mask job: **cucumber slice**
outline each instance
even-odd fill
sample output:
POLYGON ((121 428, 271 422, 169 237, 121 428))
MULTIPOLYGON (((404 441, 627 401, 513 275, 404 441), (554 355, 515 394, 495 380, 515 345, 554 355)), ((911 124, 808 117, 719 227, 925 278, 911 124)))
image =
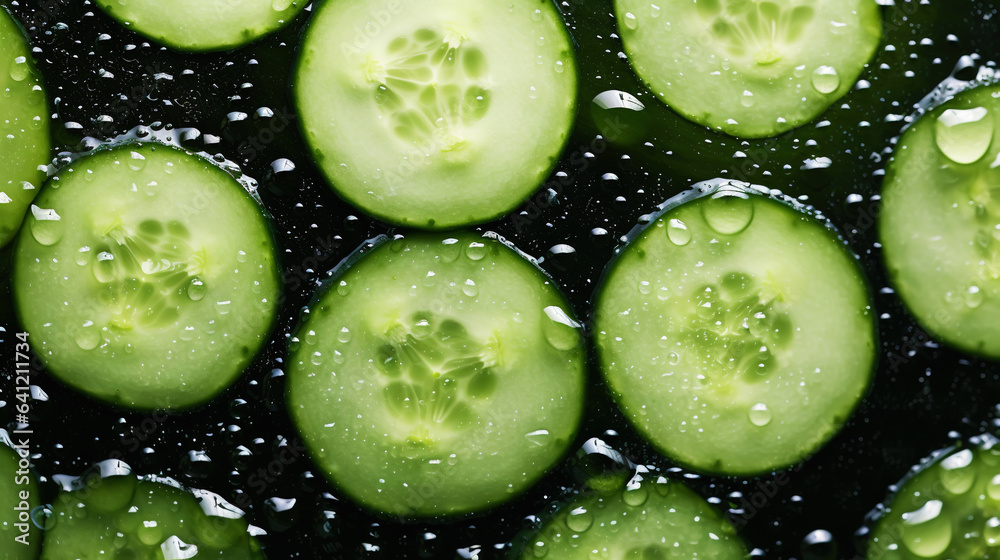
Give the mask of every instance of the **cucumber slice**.
POLYGON ((97 5, 105 12, 124 26, 157 42, 182 51, 215 51, 231 49, 242 46, 282 28, 307 6, 308 0, 96 0, 97 5))
POLYGON ((528 543, 520 557, 525 560, 543 557, 564 560, 590 560, 596 558, 612 560, 654 560, 671 558, 727 560, 745 560, 748 556, 746 547, 732 525, 715 509, 702 498, 679 482, 660 477, 654 482, 641 482, 635 479, 622 491, 584 495, 561 507, 528 543))
POLYGON ((634 70, 656 95, 685 117, 697 123, 735 136, 751 138, 774 136, 811 121, 849 91, 873 55, 881 39, 881 11, 874 0, 654 0, 614 0, 621 38, 634 70))
POLYGON ((898 490, 887 507, 878 511, 878 517, 868 543, 867 558, 871 560, 947 559, 960 560, 1000 559, 1000 444, 993 436, 985 435, 973 439, 972 445, 953 448, 936 453, 898 484, 898 490))
POLYGON ((145 142, 98 150, 75 161, 46 184, 18 241, 14 258, 13 285, 15 304, 24 327, 33 334, 34 348, 51 373, 69 385, 108 402, 135 408, 183 408, 204 402, 223 390, 243 371, 266 340, 275 317, 280 279, 274 244, 267 218, 259 205, 234 178, 208 160, 173 147, 145 142))
POLYGON ((558 461, 572 441, 583 410, 585 357, 578 328, 564 299, 535 265, 496 239, 463 233, 453 237, 415 235, 378 244, 343 271, 312 307, 292 346, 287 396, 291 414, 316 462, 345 494, 366 507, 391 515, 410 517, 457 514, 485 509, 510 499, 530 486, 558 461))
POLYGON ((7 560, 33 560, 37 558, 42 536, 38 528, 31 520, 32 511, 40 505, 40 496, 34 475, 30 471, 26 450, 23 459, 15 449, 6 430, 0 429, 0 509, 0 558, 7 560))
POLYGON ((15 236, 21 225, 28 208, 45 179, 44 165, 49 161, 50 148, 48 107, 40 75, 35 68, 29 45, 18 23, 0 5, 0 99, 0 184, 0 246, 6 245, 15 236))
POLYGON ((698 471, 737 475, 753 475, 792 465, 810 455, 840 428, 866 391, 876 362, 875 328, 869 292, 861 268, 835 233, 802 211, 766 195, 768 189, 717 180, 667 202, 662 213, 617 256, 598 291, 595 315, 596 344, 605 376, 622 410, 647 440, 671 458, 698 471))
POLYGON ((1000 360, 1000 154, 1000 86, 979 88, 963 93, 922 116, 900 138, 886 172, 879 232, 891 281, 911 312, 929 332, 955 348, 1000 360))
POLYGON ((303 43, 294 86, 303 132, 315 158, 331 185, 344 199, 387 222, 421 228, 440 229, 488 221, 509 212, 526 199, 549 175, 567 141, 575 113, 577 79, 572 47, 560 15, 550 0, 445 0, 385 4, 371 0, 328 0, 317 8, 303 43))
POLYGON ((49 519, 40 560, 104 560, 111 551, 114 558, 155 559, 217 558, 235 560, 251 559, 260 560, 265 558, 256 539, 250 535, 242 512, 212 493, 196 489, 194 496, 170 479, 141 480, 130 474, 102 477, 95 476, 86 478, 81 488, 60 493, 49 519))

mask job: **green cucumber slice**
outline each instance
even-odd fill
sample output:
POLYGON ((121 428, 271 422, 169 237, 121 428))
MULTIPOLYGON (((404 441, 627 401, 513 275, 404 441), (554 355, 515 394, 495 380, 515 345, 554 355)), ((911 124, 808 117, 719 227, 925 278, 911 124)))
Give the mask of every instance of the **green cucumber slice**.
POLYGON ((23 459, 16 450, 7 431, 0 428, 0 509, 0 558, 7 560, 36 560, 42 537, 41 532, 31 519, 32 511, 40 505, 40 496, 35 478, 31 472, 26 448, 23 459))
POLYGON ((937 452, 898 484, 898 489, 887 507, 878 511, 876 523, 868 542, 867 558, 871 560, 949 559, 958 560, 994 559, 1000 557, 1000 447, 996 438, 988 434, 973 439, 972 444, 937 452))
POLYGON ((30 47, 18 23, 0 5, 0 99, 0 190, 0 246, 6 245, 15 236, 21 225, 28 208, 45 179, 45 164, 49 161, 50 147, 48 106, 40 75, 35 68, 30 47))
POLYGON ((427 229, 441 229, 488 221, 509 212, 526 199, 550 174, 567 140, 575 113, 577 79, 572 47, 560 15, 550 0, 435 0, 425 3, 384 3, 371 0, 328 0, 318 7, 303 42, 294 87, 303 132, 315 158, 331 185, 344 199, 386 222, 427 229))
POLYGON ((667 456, 700 472, 751 475, 786 467, 806 458, 838 431, 868 388, 877 356, 871 298, 861 269, 837 235, 811 216, 769 195, 768 189, 717 180, 667 202, 662 213, 619 253, 598 290, 595 313, 596 344, 605 377, 620 407, 647 440, 667 456))
POLYGON ((590 560, 596 558, 611 560, 655 560, 671 558, 727 560, 743 560, 748 557, 747 549, 731 524, 714 508, 702 498, 679 482, 661 476, 655 481, 641 482, 641 475, 632 480, 623 491, 585 494, 561 507, 528 542, 520 557, 524 560, 546 558, 565 560, 590 560))
POLYGON ((228 386, 245 369, 264 342, 275 318, 280 278, 271 229, 261 207, 232 176, 205 158, 166 145, 135 143, 95 151, 78 159, 46 184, 17 243, 13 274, 13 292, 18 315, 32 337, 34 349, 51 373, 72 387, 112 403, 135 408, 182 408, 205 402, 228 386))
POLYGON ((922 116, 900 138, 886 172, 879 226, 879 233, 890 278, 901 298, 923 327, 952 347, 1000 360, 1000 154, 1000 87, 992 86, 966 91, 922 116))
POLYGON ((308 4, 306 0, 95 0, 98 6, 124 26, 157 42, 182 51, 220 51, 242 46, 282 28, 298 15, 308 4))
POLYGON ((496 239, 464 233, 449 237, 419 234, 380 243, 350 264, 310 308, 309 316, 299 328, 290 355, 288 401, 291 414, 314 460, 344 493, 365 507, 391 515, 409 517, 457 514, 485 509, 513 498, 535 482, 558 461, 572 441, 583 410, 585 358, 578 327, 565 300, 533 263, 496 239))
POLYGON ((881 39, 881 12, 875 0, 638 0, 614 0, 621 38, 634 70, 660 99, 693 122, 736 136, 751 138, 774 136, 811 121, 849 91, 873 55, 881 39))
POLYGON ((211 492, 196 489, 193 495, 171 479, 138 480, 133 474, 118 474, 104 477, 94 476, 75 481, 76 488, 59 494, 48 521, 40 560, 103 560, 112 552, 114 558, 145 559, 178 559, 208 557, 235 560, 261 560, 265 558, 256 539, 248 533, 248 525, 241 511, 211 492))

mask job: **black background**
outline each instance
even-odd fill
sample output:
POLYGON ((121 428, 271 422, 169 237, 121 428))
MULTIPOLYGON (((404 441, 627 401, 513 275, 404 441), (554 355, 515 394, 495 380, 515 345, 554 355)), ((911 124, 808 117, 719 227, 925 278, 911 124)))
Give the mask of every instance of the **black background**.
MULTIPOLYGON (((983 0, 916 0, 883 7, 886 37, 864 78, 872 87, 856 89, 814 122, 774 139, 745 142, 710 132, 682 119, 654 100, 632 74, 616 33, 610 0, 568 0, 560 5, 577 44, 581 79, 580 106, 575 132, 553 178, 517 213, 479 228, 496 231, 542 262, 585 319, 595 283, 619 239, 659 203, 699 181, 720 176, 761 183, 814 205, 833 221, 852 245, 871 281, 880 329, 881 363, 871 391, 846 428, 814 457, 789 472, 750 479, 704 478, 675 469, 675 474, 724 509, 731 507, 753 554, 776 558, 851 558, 864 553, 857 533, 868 511, 886 498, 888 487, 933 450, 994 427, 1000 395, 1000 366, 941 347, 914 322, 887 286, 873 224, 879 210, 877 196, 889 147, 919 100, 950 74, 964 55, 982 55, 976 65, 998 58, 997 5, 983 0), (647 105, 644 112, 620 115, 628 129, 613 142, 601 137, 590 99, 610 88, 631 92, 647 105), (803 537, 819 528, 833 533, 835 546, 803 546, 803 537), (829 168, 803 170, 805 160, 823 157, 833 161, 829 168)), ((479 558, 504 558, 515 552, 517 537, 537 524, 535 517, 580 485, 586 456, 577 450, 586 439, 598 436, 636 462, 667 471, 673 466, 638 438, 609 400, 593 366, 586 419, 571 456, 526 495, 486 515, 443 522, 406 523, 365 513, 337 495, 301 451, 283 404, 283 361, 286 342, 299 314, 329 270, 367 238, 395 231, 341 202, 324 183, 304 150, 289 92, 289 79, 307 12, 278 34, 230 54, 179 54, 150 43, 119 26, 88 0, 0 0, 21 20, 33 41, 54 114, 53 132, 57 151, 80 150, 84 137, 108 139, 139 126, 196 127, 202 134, 186 146, 237 161, 246 174, 259 180, 261 199, 274 217, 286 283, 282 317, 266 350, 235 385, 205 407, 173 415, 121 411, 70 391, 39 369, 32 380, 49 398, 32 402, 33 452, 47 502, 55 496, 51 474, 79 474, 95 462, 119 455, 140 474, 160 474, 219 493, 245 509, 251 522, 270 533, 262 539, 270 558, 452 558, 458 549, 479 550, 479 558), (188 451, 205 451, 211 462, 190 461, 188 451)), ((13 335, 19 328, 11 308, 8 282, 3 282, 0 323, 4 328, 1 423, 12 420, 13 335)), ((9 275, 10 248, 0 253, 0 274, 9 275)), ((971 80, 977 68, 966 68, 957 77, 971 80)))

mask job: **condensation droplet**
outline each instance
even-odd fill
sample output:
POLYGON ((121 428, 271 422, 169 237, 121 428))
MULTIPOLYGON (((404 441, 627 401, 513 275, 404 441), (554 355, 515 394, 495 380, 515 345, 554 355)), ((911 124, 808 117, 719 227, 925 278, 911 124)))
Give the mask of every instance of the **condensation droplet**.
POLYGON ((951 543, 952 535, 952 526, 950 517, 946 515, 941 515, 943 504, 940 500, 930 500, 918 510, 902 514, 903 526, 902 532, 904 545, 914 554, 927 558, 937 557, 945 551, 951 543))
POLYGON ((758 403, 749 408, 748 417, 751 423, 756 426, 761 427, 768 425, 772 420, 772 415, 766 404, 762 403, 758 403))
POLYGON ((39 243, 46 246, 50 246, 59 242, 63 236, 64 230, 59 214, 53 209, 44 209, 32 204, 31 209, 30 227, 33 238, 39 243))
POLYGON ((721 234, 734 234, 739 233, 746 229, 752 221, 754 213, 753 203, 746 194, 717 194, 705 201, 702 207, 703 216, 706 222, 712 229, 721 234))
POLYGON ((841 82, 840 76, 835 68, 831 66, 820 66, 812 72, 811 82, 814 89, 820 93, 825 94, 830 94, 836 92, 840 86, 841 82))
POLYGON ((681 246, 687 245, 692 240, 692 234, 684 222, 678 219, 670 219, 667 226, 667 232, 668 238, 674 245, 681 246))
POLYGON ((575 321, 561 308, 557 306, 549 306, 544 308, 544 312, 547 317, 542 319, 544 333, 550 345, 559 350, 570 350, 575 348, 581 343, 579 330, 582 326, 575 321))
POLYGON ((589 530, 593 523, 593 514, 589 512, 586 508, 579 507, 570 511, 566 519, 566 524, 569 529, 575 532, 580 533, 589 530))
POLYGON ((200 278, 195 277, 190 280, 186 291, 189 298, 193 301, 199 301, 205 297, 207 290, 207 288, 204 283, 200 278))
POLYGON ((624 19, 624 25, 627 29, 631 30, 635 30, 638 26, 638 22, 636 16, 630 12, 626 12, 624 19))
POLYGON ((986 108, 979 107, 967 110, 951 109, 945 110, 938 118, 935 124, 936 142, 938 147, 944 155, 953 161, 960 164, 969 164, 979 161, 988 151, 992 142, 994 134, 994 120, 986 108))
POLYGON ((98 346, 101 340, 101 336, 99 331, 92 321, 87 321, 77 333, 75 339, 78 346, 83 350, 92 350, 98 346))

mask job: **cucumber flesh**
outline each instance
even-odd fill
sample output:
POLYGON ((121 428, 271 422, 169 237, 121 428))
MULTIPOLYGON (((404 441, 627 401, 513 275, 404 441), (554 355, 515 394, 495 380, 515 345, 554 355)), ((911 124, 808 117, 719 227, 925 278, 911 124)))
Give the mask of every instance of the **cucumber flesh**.
POLYGON ((95 0, 98 6, 124 26, 157 42, 181 51, 215 51, 231 49, 242 46, 278 30, 297 16, 308 5, 306 0, 95 0))
POLYGON ((664 212, 622 250, 598 289, 595 316, 596 345, 605 377, 622 410, 648 441, 671 458, 697 471, 748 476, 786 467, 803 460, 837 432, 867 390, 876 360, 875 329, 870 296, 862 271, 837 236, 817 220, 785 203, 765 195, 765 188, 725 182, 711 182, 666 204, 664 212))
POLYGON ((288 407, 314 459, 343 492, 363 506, 389 515, 411 517, 456 514, 486 509, 515 497, 538 479, 559 460, 573 440, 583 409, 585 358, 579 330, 564 299, 535 265, 497 240, 466 233, 452 237, 420 234, 378 244, 341 273, 313 304, 292 345, 288 386, 288 407))
POLYGON ((569 135, 575 112, 577 77, 571 45, 557 9, 550 1, 435 0, 428 3, 385 4, 368 0, 329 0, 317 8, 303 43, 294 86, 303 132, 318 164, 335 190, 345 199, 383 221, 425 229, 441 229, 488 221, 512 210, 532 193, 551 172, 569 135))
POLYGON ((175 559, 208 557, 236 560, 261 560, 265 558, 256 539, 248 533, 248 525, 239 510, 225 503, 219 496, 201 490, 195 495, 174 485, 138 479, 130 474, 106 477, 89 477, 84 488, 60 493, 53 507, 42 548, 41 560, 95 560, 107 558, 107 551, 115 551, 115 558, 171 558, 175 559))
POLYGON ((660 477, 655 481, 643 482, 634 478, 624 490, 583 495, 560 508, 528 542, 521 556, 522 560, 528 560, 545 557, 566 560, 589 560, 593 558, 612 560, 656 560, 670 558, 703 558, 717 560, 742 560, 748 557, 746 547, 732 525, 705 500, 679 482, 660 477))
POLYGON ((634 70, 660 99, 690 120, 735 136, 751 138, 773 136, 811 121, 849 91, 873 55, 881 39, 881 10, 873 0, 615 0, 615 10, 622 40, 634 70))
POLYGON ((937 453, 897 485, 898 489, 888 506, 878 512, 878 518, 868 543, 867 558, 871 560, 900 560, 991 559, 1000 556, 1000 446, 993 436, 985 435, 973 439, 972 445, 962 446, 937 453))
POLYGON ((32 333, 33 347, 50 372, 69 385, 108 402, 136 408, 184 408, 209 400, 239 376, 266 340, 275 317, 279 287, 278 266, 270 226, 259 205, 234 178, 208 160, 170 146, 138 143, 94 151, 70 164, 46 185, 32 209, 24 234, 19 237, 14 259, 13 290, 18 314, 26 330, 32 333))
POLYGON ((891 281, 910 311, 925 328, 952 347, 1000 360, 1000 154, 1000 86, 977 88, 959 95, 922 116, 900 138, 886 172, 879 232, 891 281))
POLYGON ((40 505, 40 496, 35 478, 28 467, 27 456, 22 458, 14 448, 6 430, 0 429, 0 509, 0 557, 9 560, 36 560, 42 537, 41 532, 31 519, 35 508, 40 505))
POLYGON ((40 75, 35 68, 30 47, 18 23, 0 5, 0 99, 0 190, 0 246, 6 245, 18 232, 28 208, 45 179, 45 165, 49 160, 50 149, 49 126, 50 120, 46 98, 40 75))

